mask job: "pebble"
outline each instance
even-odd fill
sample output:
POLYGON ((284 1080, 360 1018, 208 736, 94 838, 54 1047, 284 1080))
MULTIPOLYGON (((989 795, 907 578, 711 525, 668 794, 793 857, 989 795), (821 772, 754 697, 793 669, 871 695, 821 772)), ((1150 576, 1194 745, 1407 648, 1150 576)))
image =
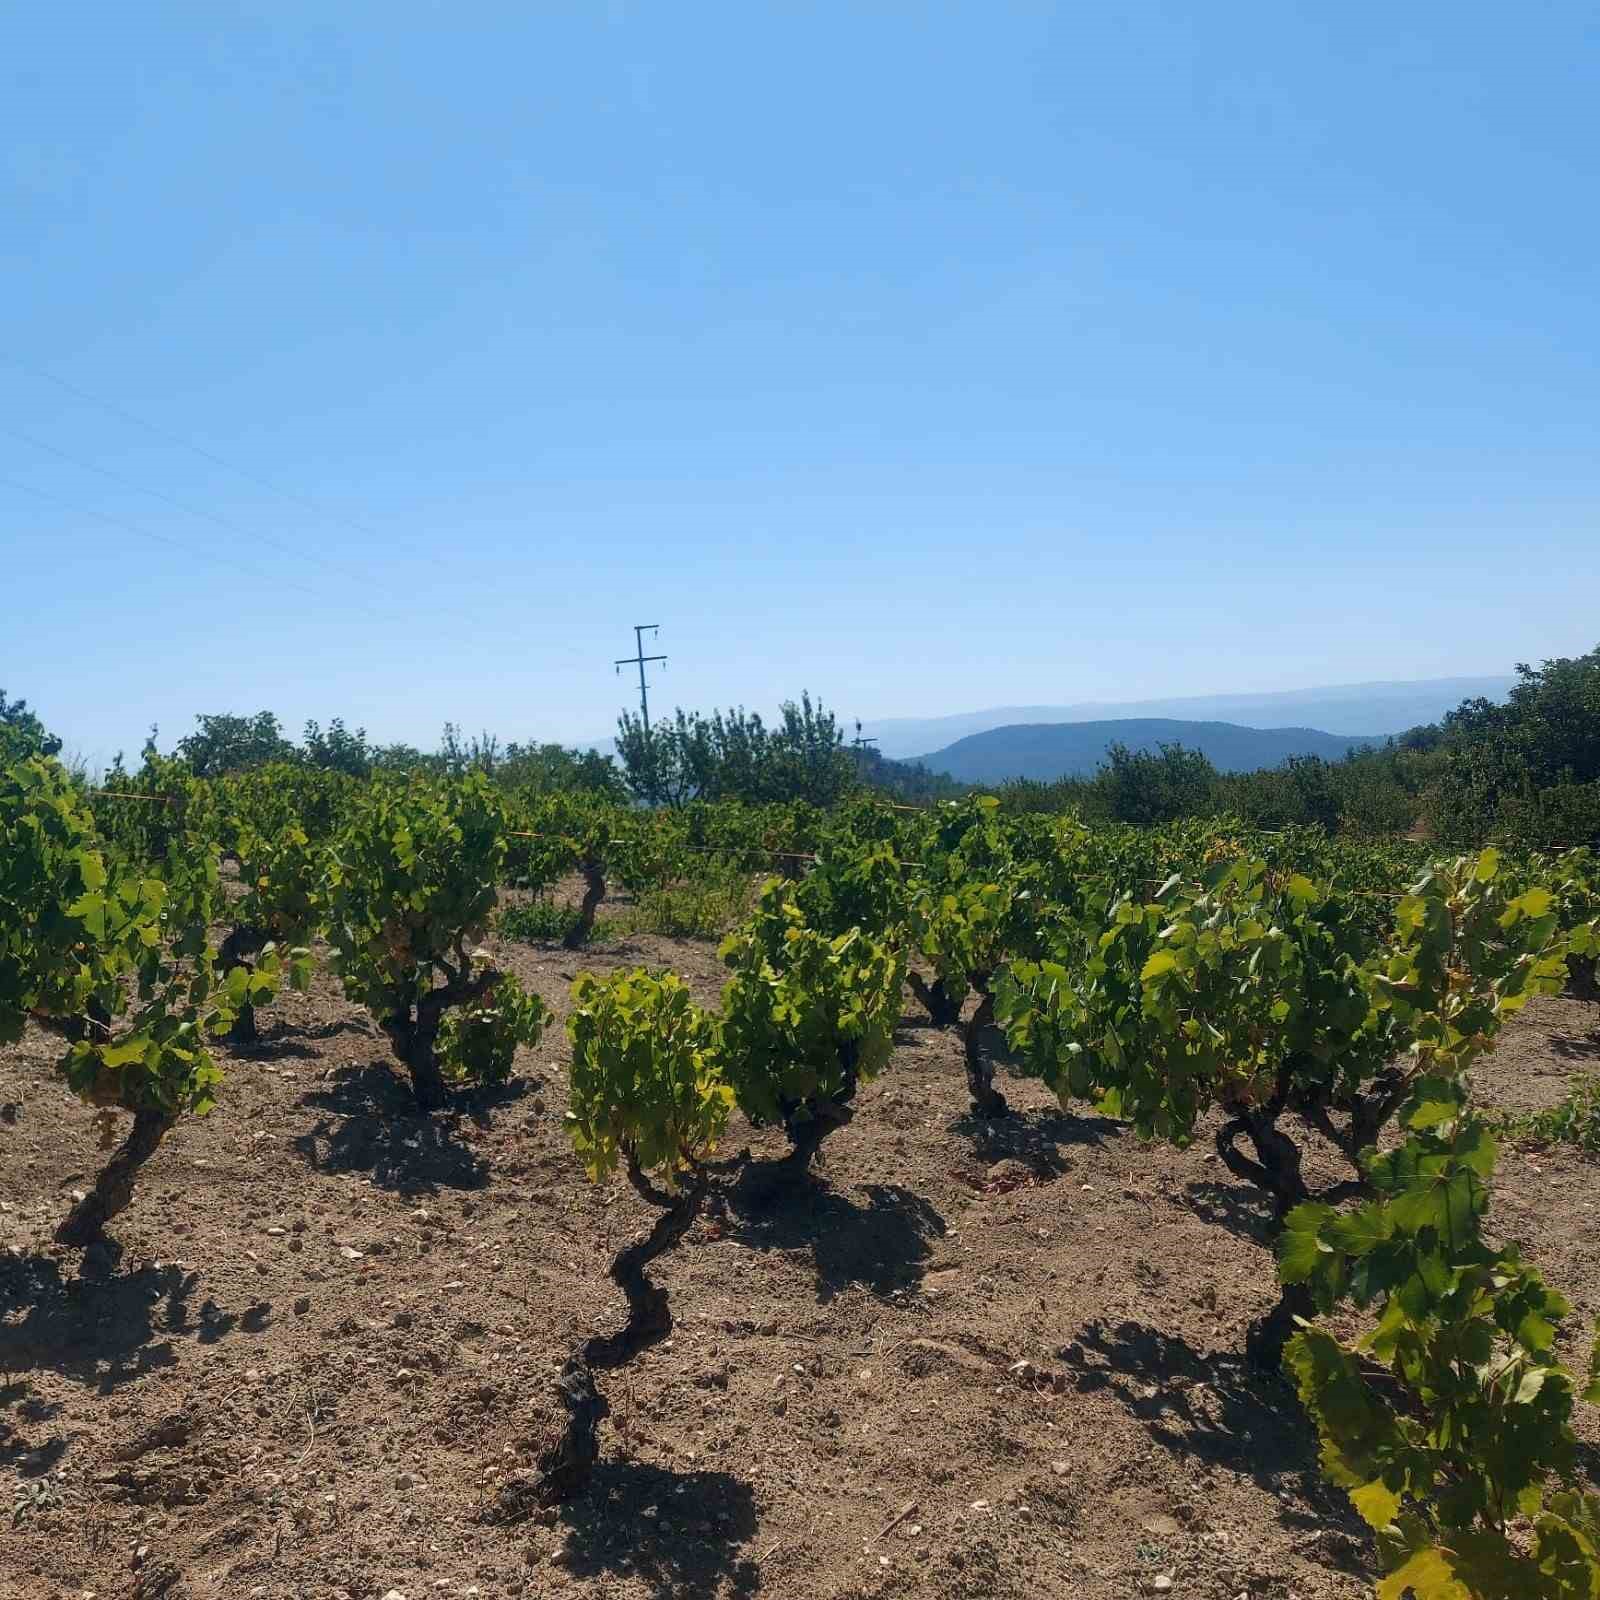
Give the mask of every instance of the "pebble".
POLYGON ((295 1300, 293 1308, 296 1315, 304 1315, 309 1312, 311 1304, 309 1296, 301 1296, 295 1300))
POLYGON ((1171 1577, 1165 1574, 1158 1574, 1152 1580, 1152 1588, 1159 1592, 1170 1591, 1173 1587, 1173 1581, 1171 1577))
POLYGON ((350 1246, 340 1246, 340 1254, 344 1259, 351 1260, 359 1260, 364 1258, 364 1252, 350 1246))

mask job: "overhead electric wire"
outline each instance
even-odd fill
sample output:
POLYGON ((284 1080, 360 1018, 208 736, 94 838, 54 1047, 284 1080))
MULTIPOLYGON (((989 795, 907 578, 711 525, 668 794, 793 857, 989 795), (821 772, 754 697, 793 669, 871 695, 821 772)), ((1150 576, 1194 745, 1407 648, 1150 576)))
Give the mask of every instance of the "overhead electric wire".
POLYGON ((363 584, 372 582, 370 576, 320 555, 302 550, 273 536, 261 533, 222 515, 187 503, 161 490, 150 488, 114 471, 87 460, 46 441, 1 424, 0 432, 80 468, 97 474, 134 492, 157 499, 186 514, 206 520, 248 539, 268 545, 293 558, 313 561, 363 584))
POLYGON ((295 491, 286 488, 272 480, 131 411, 10 353, 0 351, 0 359, 150 433, 179 448, 185 449, 278 495, 380 542, 387 548, 393 545, 392 537, 295 491))
MULTIPOLYGON (((0 360, 77 398, 127 422, 172 445, 185 450, 315 514, 340 523, 370 539, 379 540, 385 552, 393 552, 401 541, 223 456, 167 428, 6 351, 0 350, 0 360)), ((199 510, 159 491, 154 491, 9 427, 4 432, 146 495, 161 499, 191 515, 200 516, 278 548, 300 560, 304 553, 233 523, 215 513, 199 510)), ((569 660, 586 659, 587 653, 571 646, 551 646, 552 651, 569 660)), ((182 548, 189 548, 177 540, 123 523, 131 531, 182 548)), ((364 584, 372 581, 350 568, 313 555, 312 559, 349 574, 364 584)), ((390 623, 394 618, 358 601, 349 601, 353 608, 390 623)), ((282 578, 274 580, 313 594, 317 592, 282 578)), ((47 498, 44 492, 11 482, 11 486, 47 498)), ((211 553, 208 558, 250 569, 211 553)), ((116 522, 102 513, 89 512, 101 520, 116 522)), ((73 510, 68 501, 57 501, 73 510)))
MULTIPOLYGON (((54 504, 78 515, 87 516, 140 537, 164 544, 188 554, 245 572, 253 577, 285 586, 320 600, 329 598, 326 594, 267 569, 254 566, 202 546, 198 546, 97 510, 77 504, 61 496, 9 478, 0 477, 0 485, 54 504)), ((357 601, 341 599, 340 604, 358 609, 382 620, 384 614, 357 601)))

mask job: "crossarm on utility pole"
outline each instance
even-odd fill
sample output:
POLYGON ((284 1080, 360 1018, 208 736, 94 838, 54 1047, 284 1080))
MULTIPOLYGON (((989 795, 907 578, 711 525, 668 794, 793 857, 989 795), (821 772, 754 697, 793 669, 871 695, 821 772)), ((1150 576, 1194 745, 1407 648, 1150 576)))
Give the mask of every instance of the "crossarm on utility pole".
POLYGON ((650 723, 648 711, 647 683, 645 669, 647 662, 664 662, 669 658, 664 654, 646 656, 643 651, 642 636, 644 631, 659 632, 659 625, 633 625, 636 636, 636 657, 618 659, 615 663, 616 670, 620 673, 620 666, 627 664, 636 664, 638 668, 642 724, 645 737, 649 737, 650 723))

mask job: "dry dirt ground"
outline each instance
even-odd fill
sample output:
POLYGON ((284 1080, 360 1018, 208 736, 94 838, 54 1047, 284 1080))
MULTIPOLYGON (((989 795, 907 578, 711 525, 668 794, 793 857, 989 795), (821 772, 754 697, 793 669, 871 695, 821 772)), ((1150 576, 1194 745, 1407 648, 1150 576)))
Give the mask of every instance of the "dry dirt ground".
MULTIPOLYGON (((50 1231, 99 1162, 90 1116, 52 1077, 53 1042, 35 1033, 0 1056, 0 1595, 4 1600, 439 1596, 1106 1597, 1165 1591, 1197 1600, 1337 1600, 1370 1592, 1370 1545, 1340 1496, 1319 1481, 1310 1432, 1289 1389, 1241 1363, 1245 1326, 1274 1295, 1260 1204, 1207 1151, 1146 1147, 1113 1123, 1062 1113, 1036 1085, 1001 1079, 1019 1114, 991 1130, 968 1119, 958 1039, 907 1018, 891 1070, 868 1089, 801 1200, 766 1210, 737 1182, 657 1271, 677 1315, 673 1339, 602 1379, 614 1407, 593 1489, 579 1502, 511 1527, 476 1520, 505 1476, 525 1468, 546 1437, 558 1364, 588 1335, 621 1322, 621 1298, 603 1275, 610 1253, 648 1219, 629 1189, 587 1183, 563 1135, 565 1034, 554 1027, 507 1091, 421 1122, 376 1028, 325 977, 262 1015, 263 1043, 224 1055, 229 1077, 219 1109, 170 1135, 113 1231, 115 1246, 80 1255, 51 1246, 50 1231)), ((1575 1301, 1573 1345, 1600 1317, 1600 1197, 1594 1158, 1557 1150, 1505 1155, 1493 1218, 1575 1301)), ((1600 1011, 1561 999, 1533 1007, 1479 1075, 1488 1099, 1519 1107, 1557 1100, 1571 1074, 1600 1067, 1600 1011)), ((561 1014, 579 966, 670 965, 714 1003, 722 980, 712 945, 641 937, 578 955, 508 943, 501 956, 561 1014)), ((730 1147, 774 1158, 782 1142, 738 1124, 730 1147)))

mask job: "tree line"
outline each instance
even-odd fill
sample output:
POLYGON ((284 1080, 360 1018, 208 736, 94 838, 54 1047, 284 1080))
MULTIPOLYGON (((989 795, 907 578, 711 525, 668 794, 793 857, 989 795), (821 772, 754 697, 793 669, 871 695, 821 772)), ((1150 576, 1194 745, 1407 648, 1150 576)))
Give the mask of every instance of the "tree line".
MULTIPOLYGON (((1070 813, 1085 822, 1158 826, 1188 818, 1232 817, 1258 829, 1318 825, 1330 833, 1373 839, 1412 832, 1450 846, 1501 838, 1540 847, 1600 839, 1600 651, 1599 646, 1585 655, 1517 666, 1518 681, 1504 703, 1469 699, 1441 719, 1335 761, 1303 755, 1252 773, 1221 773, 1203 753, 1173 743, 1140 752, 1115 743, 1094 775, 1047 782, 1017 780, 994 788, 1005 813, 1070 813)), ((172 752, 195 776, 209 778, 283 762, 365 778, 383 772, 483 773, 512 787, 540 792, 585 791, 660 808, 731 798, 754 804, 805 802, 827 809, 854 793, 877 791, 920 805, 960 797, 971 787, 848 740, 835 714, 806 692, 770 722, 742 707, 704 713, 681 709, 649 725, 627 711, 619 719, 614 756, 546 741, 509 742, 447 722, 436 750, 375 741, 340 718, 307 722, 297 744, 272 712, 201 715, 172 752)), ((25 703, 0 695, 0 758, 56 753, 61 746, 25 703)), ((120 755, 107 778, 110 787, 127 771, 120 755)), ((142 751, 147 760, 157 753, 154 728, 142 751)))

